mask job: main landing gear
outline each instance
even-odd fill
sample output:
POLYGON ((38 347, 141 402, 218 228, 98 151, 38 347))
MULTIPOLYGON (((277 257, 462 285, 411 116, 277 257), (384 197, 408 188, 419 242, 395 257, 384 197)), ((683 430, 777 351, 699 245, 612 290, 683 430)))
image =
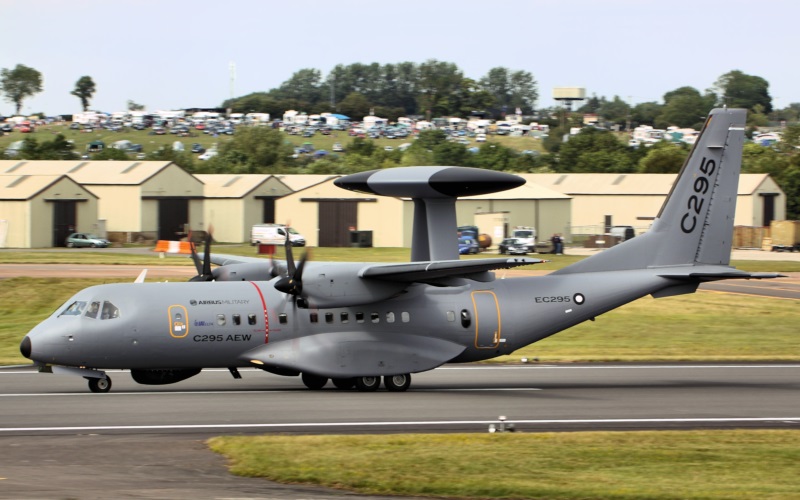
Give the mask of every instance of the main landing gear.
MULTIPOLYGON (((362 376, 364 377, 342 378, 335 378, 331 379, 335 387, 340 390, 349 390, 355 387, 360 392, 373 392, 378 390, 381 384, 381 376, 362 376)), ((411 374, 398 374, 400 375, 387 376, 383 377, 383 383, 388 392, 404 392, 409 388, 411 381, 411 374)), ((327 383, 329 378, 308 373, 303 373, 301 378, 305 386, 312 390, 321 390, 327 383)))
POLYGON ((107 393, 110 391, 112 384, 110 377, 103 378, 87 378, 90 391, 94 393, 107 393))

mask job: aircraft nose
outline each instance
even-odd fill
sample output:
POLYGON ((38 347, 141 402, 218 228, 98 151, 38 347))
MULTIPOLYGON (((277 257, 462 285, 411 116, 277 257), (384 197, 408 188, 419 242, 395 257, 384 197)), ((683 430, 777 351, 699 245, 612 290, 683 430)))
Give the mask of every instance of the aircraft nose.
POLYGON ((31 354, 32 350, 32 342, 27 334, 23 339, 20 345, 20 351, 22 355, 26 358, 30 359, 31 354))

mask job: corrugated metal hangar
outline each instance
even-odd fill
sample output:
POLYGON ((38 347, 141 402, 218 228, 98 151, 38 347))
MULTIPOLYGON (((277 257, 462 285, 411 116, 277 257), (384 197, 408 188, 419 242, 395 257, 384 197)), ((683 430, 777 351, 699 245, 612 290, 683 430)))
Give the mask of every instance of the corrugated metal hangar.
MULTIPOLYGON (((135 161, 30 161, 0 160, 0 246, 20 248, 60 246, 71 231, 105 233, 114 243, 182 239, 191 231, 201 233, 212 226, 216 241, 247 242, 251 225, 267 222, 289 223, 304 235, 309 246, 352 246, 354 233, 369 233, 371 245, 381 247, 410 247, 414 204, 410 199, 383 197, 343 190, 333 185, 334 175, 268 175, 230 174, 192 175, 171 162, 135 161)), ((513 226, 535 226, 541 239, 553 233, 569 234, 576 226, 628 225, 646 229, 657 214, 675 178, 675 174, 519 174, 527 180, 527 184, 505 192, 460 199, 456 205, 458 225, 476 225, 496 240, 506 235, 513 226)), ((749 226, 769 225, 769 220, 785 218, 786 196, 767 174, 745 174, 741 175, 735 224, 749 226)))

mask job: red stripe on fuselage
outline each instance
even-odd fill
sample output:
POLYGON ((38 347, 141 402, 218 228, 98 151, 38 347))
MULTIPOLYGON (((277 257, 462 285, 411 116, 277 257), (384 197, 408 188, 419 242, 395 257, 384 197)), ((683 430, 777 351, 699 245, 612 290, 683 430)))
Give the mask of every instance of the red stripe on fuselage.
POLYGON ((257 291, 262 303, 264 313, 265 331, 265 345, 269 340, 269 323, 267 306, 262 292, 258 286, 253 282, 249 282, 254 286, 257 291))

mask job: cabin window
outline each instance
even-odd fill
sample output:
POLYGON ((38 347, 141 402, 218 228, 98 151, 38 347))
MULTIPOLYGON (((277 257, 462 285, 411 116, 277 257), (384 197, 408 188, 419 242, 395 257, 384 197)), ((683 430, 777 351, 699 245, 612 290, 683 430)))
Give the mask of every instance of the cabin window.
POLYGON ((341 312, 340 315, 340 322, 344 324, 349 322, 349 316, 348 312, 341 312))
POLYGON ((363 312, 356 312, 355 315, 357 323, 364 323, 365 319, 365 316, 363 312))
POLYGON ((226 316, 223 314, 219 314, 217 315, 217 319, 216 321, 218 326, 225 326, 226 324, 226 316))
POLYGON ((283 313, 279 314, 279 323, 282 324, 287 324, 288 320, 287 315, 286 313, 283 313))
POLYGON ((462 326, 465 328, 469 327, 471 323, 471 316, 469 312, 465 309, 463 310, 462 310, 460 314, 461 322, 462 326))
POLYGON ((332 312, 328 312, 326 313, 325 314, 325 322, 329 324, 334 322, 334 315, 332 312))
POLYGON ((86 313, 86 317, 91 318, 97 318, 98 315, 100 310, 100 303, 99 301, 95 301, 90 304, 90 305, 86 313))
POLYGON ((387 323, 393 323, 395 320, 395 316, 394 312, 387 312, 386 315, 386 319, 387 323))
POLYGON ((452 322, 454 322, 456 317, 455 316, 455 312, 453 311, 447 311, 446 313, 447 321, 452 322))
POLYGON ((254 314, 249 314, 248 317, 248 324, 251 325, 256 325, 257 323, 256 315, 254 314))
POLYGON ((371 315, 371 322, 374 323, 379 323, 379 319, 380 317, 379 313, 375 312, 372 312, 371 315))
POLYGON ((241 318, 240 314, 233 314, 232 316, 232 320, 234 325, 239 326, 241 323, 241 318))
POLYGON ((408 312, 402 312, 401 315, 401 321, 404 323, 408 323, 410 320, 410 313, 408 312))
POLYGON ((311 323, 318 323, 318 313, 316 312, 310 312, 309 317, 311 323))

